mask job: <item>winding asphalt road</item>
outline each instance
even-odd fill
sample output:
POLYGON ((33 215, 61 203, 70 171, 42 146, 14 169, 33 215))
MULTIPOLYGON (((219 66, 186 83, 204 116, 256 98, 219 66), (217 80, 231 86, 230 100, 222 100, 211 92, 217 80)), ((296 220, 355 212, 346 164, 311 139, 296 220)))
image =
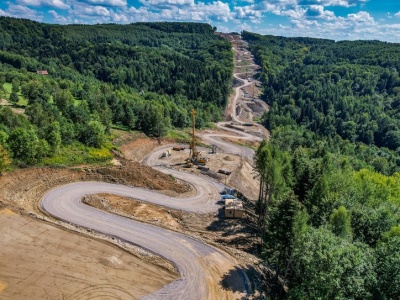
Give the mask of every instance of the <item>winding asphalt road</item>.
MULTIPOLYGON (((206 177, 201 177, 188 173, 184 173, 158 166, 159 170, 191 183, 197 191, 196 195, 188 198, 174 198, 144 189, 100 182, 80 182, 64 185, 51 190, 44 196, 40 204, 41 208, 51 215, 66 222, 84 227, 122 240, 129 243, 137 245, 165 258, 174 264, 180 275, 179 279, 165 286, 156 292, 145 297, 142 299, 233 299, 244 296, 251 292, 246 274, 242 271, 235 260, 227 253, 185 235, 102 211, 86 205, 82 203, 82 197, 89 194, 106 193, 130 197, 176 209, 200 213, 216 212, 218 208, 219 193, 224 186, 206 177), (215 280, 222 280, 216 274, 216 270, 230 272, 230 277, 235 283, 235 294, 231 291, 216 289, 215 280)), ((257 138, 249 134, 236 130, 224 127, 222 123, 218 125, 236 135, 211 134, 203 135, 204 139, 216 144, 227 152, 252 157, 255 153, 250 149, 218 140, 218 137, 239 137, 253 140, 257 138)), ((164 149, 159 149, 144 160, 145 164, 152 165, 164 149)), ((237 87, 234 105, 241 87, 237 87)), ((245 80, 243 86, 249 84, 245 80)))

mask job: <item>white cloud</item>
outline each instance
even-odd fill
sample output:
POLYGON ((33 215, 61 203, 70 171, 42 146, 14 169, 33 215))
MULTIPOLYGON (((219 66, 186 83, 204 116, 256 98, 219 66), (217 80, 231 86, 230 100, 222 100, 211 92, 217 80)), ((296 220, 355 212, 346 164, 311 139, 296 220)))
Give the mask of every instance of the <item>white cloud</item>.
POLYGON ((308 29, 313 26, 314 27, 318 27, 319 25, 317 21, 303 20, 292 20, 292 26, 297 28, 308 29))
POLYGON ((176 6, 195 5, 194 0, 140 0, 141 3, 147 6, 166 7, 176 6))
POLYGON ((396 13, 393 15, 396 17, 400 17, 400 11, 396 13))
POLYGON ((14 17, 21 18, 25 18, 37 21, 41 21, 43 18, 43 16, 39 14, 36 10, 34 10, 22 5, 10 4, 9 4, 8 8, 6 11, 7 14, 14 17))
POLYGON ((53 16, 53 20, 58 24, 66 24, 71 23, 71 19, 66 17, 59 14, 55 11, 54 10, 50 10, 49 13, 53 16))
POLYGON ((73 9, 69 12, 71 19, 83 20, 89 23, 107 23, 111 22, 118 23, 124 23, 148 21, 189 21, 215 23, 226 22, 233 19, 233 14, 228 4, 221 1, 217 1, 210 3, 199 2, 195 3, 191 0, 147 0, 147 3, 152 3, 152 5, 147 5, 136 7, 135 6, 114 8, 101 6, 92 6, 87 4, 87 0, 84 2, 75 2, 73 9), (184 5, 180 6, 164 5, 167 3, 179 3, 184 5))
POLYGON ((12 16, 10 14, 5 11, 1 9, 0 10, 0 16, 12 16))
POLYGON ((103 16, 101 17, 109 16, 111 15, 110 10, 105 7, 99 6, 89 6, 91 7, 86 7, 82 8, 79 12, 80 15, 89 16, 103 16))
POLYGON ((354 6, 358 4, 363 4, 369 1, 370 0, 299 0, 297 5, 313 5, 332 6, 338 6, 349 7, 354 6))
POLYGON ((127 0, 78 0, 81 2, 86 3, 90 5, 99 6, 116 7, 120 7, 127 6, 127 0))
POLYGON ((234 7, 235 14, 235 18, 240 19, 249 19, 253 21, 258 20, 262 18, 262 12, 254 9, 253 8, 249 6, 244 6, 246 7, 234 7))
POLYGON ((320 5, 311 5, 306 9, 305 16, 309 19, 315 19, 334 20, 335 18, 335 16, 333 12, 332 11, 324 10, 324 7, 320 5))
POLYGON ((370 25, 375 25, 375 23, 374 19, 369 13, 364 11, 361 11, 355 14, 349 14, 348 16, 348 20, 352 22, 360 24, 361 23, 367 24, 370 25))
POLYGON ((59 9, 66 9, 70 8, 70 4, 69 6, 65 1, 61 0, 17 0, 17 3, 21 5, 30 6, 46 6, 59 9))

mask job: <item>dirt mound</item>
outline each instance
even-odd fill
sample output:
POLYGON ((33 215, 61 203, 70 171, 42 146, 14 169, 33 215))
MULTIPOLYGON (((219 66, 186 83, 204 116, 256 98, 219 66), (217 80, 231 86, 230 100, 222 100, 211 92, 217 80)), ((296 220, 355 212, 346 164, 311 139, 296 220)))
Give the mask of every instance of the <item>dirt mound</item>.
POLYGON ((144 137, 139 137, 137 138, 130 138, 132 139, 127 138, 123 144, 121 144, 119 148, 120 148, 121 152, 126 159, 134 161, 139 162, 147 155, 154 150, 154 148, 158 146, 158 142, 154 140, 144 137))
POLYGON ((11 205, 17 209, 29 212, 37 212, 37 203, 41 198, 45 192, 57 186, 72 182, 94 180, 125 184, 134 186, 159 190, 167 190, 176 193, 183 193, 190 190, 190 186, 186 184, 179 182, 171 176, 167 175, 135 162, 121 160, 121 166, 104 167, 88 166, 80 168, 71 169, 63 168, 37 168, 21 169, 0 176, 0 189, 2 192, 0 196, 0 202, 11 205))
POLYGON ((184 193, 190 191, 190 186, 187 184, 181 183, 171 176, 160 172, 137 162, 133 162, 124 160, 119 162, 121 162, 121 166, 106 167, 102 168, 87 169, 87 171, 93 172, 96 174, 101 174, 107 181, 121 183, 127 185, 132 185, 137 187, 141 187, 158 190, 167 190, 179 193, 184 193))
POLYGON ((182 227, 173 215, 173 213, 168 209, 149 203, 129 198, 107 194, 100 194, 96 195, 89 195, 85 196, 83 202, 89 205, 109 212, 118 214, 144 222, 163 227, 169 229, 182 231, 182 227))

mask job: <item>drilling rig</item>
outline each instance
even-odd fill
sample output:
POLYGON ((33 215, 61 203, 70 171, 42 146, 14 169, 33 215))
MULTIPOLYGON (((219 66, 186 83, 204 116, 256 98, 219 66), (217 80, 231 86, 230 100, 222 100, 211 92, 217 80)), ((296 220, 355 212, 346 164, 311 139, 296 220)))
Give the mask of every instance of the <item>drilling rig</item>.
POLYGON ((195 122, 196 112, 192 107, 191 111, 192 131, 192 135, 190 145, 190 152, 189 156, 186 160, 186 167, 192 167, 195 163, 195 165, 200 164, 204 164, 208 161, 205 158, 201 157, 201 155, 199 151, 197 151, 196 147, 195 126, 195 122))

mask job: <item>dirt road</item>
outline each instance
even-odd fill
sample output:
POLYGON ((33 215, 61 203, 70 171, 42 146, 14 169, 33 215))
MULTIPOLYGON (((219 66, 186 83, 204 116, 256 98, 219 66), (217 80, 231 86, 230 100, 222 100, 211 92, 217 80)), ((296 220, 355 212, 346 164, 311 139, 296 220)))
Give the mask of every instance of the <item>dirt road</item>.
MULTIPOLYGON (((191 198, 185 199, 168 197, 147 190, 120 185, 97 182, 80 182, 66 185, 52 190, 45 195, 41 203, 42 208, 52 215, 67 222, 95 230, 133 244, 139 245, 173 262, 180 275, 180 279, 175 281, 143 299, 238 299, 245 295, 249 288, 246 276, 237 266, 237 262, 231 257, 223 252, 189 237, 178 233, 147 224, 142 223, 98 210, 83 204, 80 199, 86 194, 107 193, 140 199, 147 201, 155 199, 159 202, 167 201, 170 206, 176 206, 194 211, 205 211, 216 207, 207 204, 202 208, 197 195, 191 198), (230 271, 230 277, 237 287, 233 290, 215 289, 215 281, 221 281, 221 275, 230 271)), ((210 202, 215 200, 213 193, 206 198, 210 202)), ((209 188, 208 183, 203 189, 209 188)))
MULTIPOLYGON (((156 168, 163 172, 184 180, 193 185, 197 191, 196 195, 185 198, 176 198, 156 193, 143 189, 99 182, 83 182, 68 184, 54 189, 48 192, 41 201, 42 209, 55 217, 74 224, 100 232, 132 244, 138 245, 165 258, 173 263, 179 273, 180 278, 165 286, 156 292, 142 299, 241 299, 252 292, 246 275, 238 265, 237 261, 224 252, 185 235, 101 211, 83 204, 81 198, 88 194, 108 193, 142 200, 177 209, 200 213, 215 212, 218 208, 219 193, 223 186, 205 177, 201 177, 158 166, 156 168), (222 282, 229 282, 228 288, 222 288, 222 282)), ((261 141, 261 137, 238 130, 226 127, 227 123, 221 123, 217 125, 233 134, 203 134, 203 139, 224 148, 225 152, 241 155, 252 159, 254 151, 248 148, 228 143, 219 138, 235 138, 261 141)), ((159 149, 146 158, 145 162, 151 166, 163 150, 159 149)), ((246 80, 242 80, 243 84, 236 89, 233 106, 235 108, 241 88, 251 83, 246 80)), ((235 112, 232 117, 237 123, 242 124, 235 112)))

